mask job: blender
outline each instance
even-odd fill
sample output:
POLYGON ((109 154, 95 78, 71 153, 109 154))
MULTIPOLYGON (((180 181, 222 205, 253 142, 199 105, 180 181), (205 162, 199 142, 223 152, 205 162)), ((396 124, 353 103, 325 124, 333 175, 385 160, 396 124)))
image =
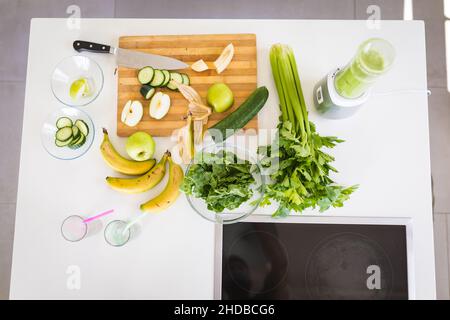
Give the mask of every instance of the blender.
POLYGON ((340 119, 348 117, 354 114, 370 97, 373 84, 384 74, 389 70, 395 59, 395 49, 388 41, 378 38, 371 38, 362 43, 353 59, 343 68, 338 68, 333 70, 315 86, 313 97, 315 105, 320 114, 327 118, 334 119, 340 119))

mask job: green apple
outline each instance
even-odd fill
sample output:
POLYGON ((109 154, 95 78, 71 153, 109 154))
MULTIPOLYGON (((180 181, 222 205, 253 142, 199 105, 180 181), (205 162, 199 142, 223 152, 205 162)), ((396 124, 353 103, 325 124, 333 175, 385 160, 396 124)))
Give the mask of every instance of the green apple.
POLYGON ((226 84, 222 83, 215 83, 208 89, 207 94, 207 102, 214 110, 214 111, 219 113, 224 112, 229 109, 232 105, 234 101, 234 97, 232 92, 230 88, 226 84))
POLYGON ((155 148, 155 144, 154 140, 151 135, 145 132, 137 132, 128 137, 126 144, 126 151, 131 158, 137 161, 145 161, 151 158, 154 154, 155 148))

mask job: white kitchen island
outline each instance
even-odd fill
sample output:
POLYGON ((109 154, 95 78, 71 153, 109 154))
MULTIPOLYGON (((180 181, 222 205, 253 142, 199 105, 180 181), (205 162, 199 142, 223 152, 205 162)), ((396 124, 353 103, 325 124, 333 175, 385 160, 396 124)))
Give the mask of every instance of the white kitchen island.
MULTIPOLYGON (((347 141, 332 151, 336 158, 335 166, 340 171, 335 180, 346 185, 359 184, 360 188, 343 207, 322 213, 309 211, 295 218, 297 222, 344 223, 401 223, 408 227, 408 272, 409 296, 413 299, 435 299, 435 278, 428 123, 425 43, 424 24, 418 21, 382 21, 379 29, 369 29, 365 21, 278 20, 172 20, 82 19, 79 29, 68 28, 67 19, 33 19, 31 23, 14 246, 10 298, 16 299, 211 299, 214 295, 214 274, 215 226, 193 212, 182 194, 174 206, 162 214, 149 216, 141 223, 138 234, 124 247, 114 248, 105 243, 102 231, 78 243, 69 243, 62 238, 59 225, 70 214, 90 215, 113 207, 115 213, 103 219, 103 226, 113 219, 130 219, 138 214, 138 205, 160 191, 164 183, 150 193, 134 196, 121 194, 109 189, 103 179, 113 172, 104 164, 99 151, 102 127, 109 128, 111 140, 124 153, 124 139, 115 136, 117 87, 114 56, 86 54, 98 62, 103 70, 105 81, 101 95, 91 104, 82 108, 90 114, 96 127, 94 144, 87 154, 77 160, 63 161, 50 157, 41 145, 40 136, 41 126, 48 114, 63 106, 53 96, 50 86, 50 78, 55 65, 64 58, 74 54, 71 43, 77 38, 116 46, 119 37, 124 35, 222 33, 255 33, 257 37, 258 63, 258 85, 268 86, 270 97, 259 118, 260 128, 276 127, 278 111, 277 97, 271 75, 268 53, 271 45, 280 42, 293 46, 312 121, 322 135, 335 135, 347 141), (355 117, 338 121, 321 118, 312 107, 312 91, 315 83, 333 68, 346 63, 356 51, 358 44, 373 36, 385 38, 393 43, 397 51, 396 66, 374 87, 374 92, 392 94, 374 96, 355 117), (79 287, 71 282, 74 275, 79 275, 79 287)), ((174 144, 169 138, 157 138, 157 157, 174 144)), ((271 208, 258 211, 259 215, 270 214, 271 208)))

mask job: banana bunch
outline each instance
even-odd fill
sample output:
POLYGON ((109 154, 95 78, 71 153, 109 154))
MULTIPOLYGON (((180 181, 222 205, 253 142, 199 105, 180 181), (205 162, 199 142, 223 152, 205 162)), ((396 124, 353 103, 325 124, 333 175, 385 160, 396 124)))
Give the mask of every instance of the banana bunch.
POLYGON ((147 172, 143 175, 133 178, 126 178, 106 177, 107 184, 113 189, 121 192, 128 193, 132 194, 145 192, 151 189, 157 185, 163 178, 165 174, 166 170, 165 165, 170 153, 166 152, 162 158, 157 165, 152 168, 147 172))
POLYGON ((146 161, 136 161, 127 159, 121 156, 116 150, 109 139, 107 129, 103 128, 104 137, 102 143, 100 147, 101 153, 106 163, 114 170, 120 173, 128 175, 141 175, 149 171, 155 164, 155 159, 151 159, 146 161))
POLYGON ((156 165, 154 159, 140 162, 126 159, 121 156, 110 142, 106 129, 103 129, 104 135, 104 139, 100 147, 101 153, 106 163, 114 170, 123 174, 137 176, 132 178, 105 177, 107 184, 113 189, 125 193, 132 194, 145 192, 155 187, 164 177, 166 173, 166 162, 169 162, 169 178, 166 186, 160 194, 140 206, 141 210, 145 212, 155 213, 163 211, 176 201, 179 195, 179 188, 183 180, 184 176, 181 166, 173 162, 170 152, 168 150, 156 165))
POLYGON ((182 168, 177 164, 173 162, 170 155, 168 159, 169 165, 169 178, 165 188, 159 195, 150 200, 143 204, 141 204, 140 209, 145 212, 152 213, 156 213, 160 212, 164 210, 174 203, 178 197, 180 192, 179 189, 182 182, 184 178, 184 174, 182 168))

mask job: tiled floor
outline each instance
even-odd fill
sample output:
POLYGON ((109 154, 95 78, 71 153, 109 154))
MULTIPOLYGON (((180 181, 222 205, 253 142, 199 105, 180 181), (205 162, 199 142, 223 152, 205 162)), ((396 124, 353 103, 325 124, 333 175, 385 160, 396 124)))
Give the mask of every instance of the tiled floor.
MULTIPOLYGON (((81 8, 81 17, 165 18, 292 18, 315 19, 364 19, 368 17, 367 9, 370 4, 380 6, 381 19, 401 19, 403 12, 403 0, 233 0, 226 1, 214 0, 149 0, 0 0, 0 50, 2 54, 0 61, 0 99, 3 103, 0 109, 0 119, 8 119, 8 126, 0 127, 0 230, 0 300, 8 297, 11 258, 17 185, 18 161, 20 154, 21 121, 23 110, 24 84, 26 73, 29 21, 30 17, 67 17, 66 9, 74 2, 81 8)), ((414 14, 416 19, 424 19, 426 23, 428 55, 428 82, 433 93, 430 99, 430 126, 432 171, 434 180, 435 204, 435 232, 438 297, 442 299, 449 299, 450 179, 450 100, 450 96, 446 89, 445 51, 444 36, 444 19, 441 0, 414 0, 414 14)))

